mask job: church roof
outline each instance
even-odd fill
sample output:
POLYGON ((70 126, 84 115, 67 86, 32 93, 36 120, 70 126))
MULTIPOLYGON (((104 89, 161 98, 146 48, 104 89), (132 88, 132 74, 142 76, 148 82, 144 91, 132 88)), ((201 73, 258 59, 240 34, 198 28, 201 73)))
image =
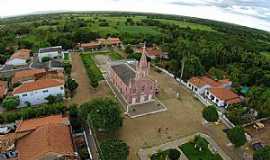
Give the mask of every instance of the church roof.
POLYGON ((124 63, 119 63, 121 64, 112 65, 111 67, 120 78, 127 86, 129 82, 129 81, 135 78, 136 74, 135 72, 128 64, 124 63))

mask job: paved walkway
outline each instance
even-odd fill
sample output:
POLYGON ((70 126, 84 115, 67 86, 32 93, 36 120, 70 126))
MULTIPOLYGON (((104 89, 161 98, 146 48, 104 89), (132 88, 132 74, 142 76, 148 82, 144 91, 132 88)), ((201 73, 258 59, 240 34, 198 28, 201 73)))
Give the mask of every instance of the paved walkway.
MULTIPOLYGON (((209 143, 212 148, 212 150, 217 151, 217 152, 223 159, 224 160, 232 160, 217 144, 212 138, 205 134, 201 133, 197 133, 180 139, 179 139, 157 146, 151 148, 141 149, 139 150, 138 155, 140 158, 140 160, 149 160, 149 158, 152 154, 156 153, 160 150, 164 151, 165 150, 175 148, 175 149, 179 149, 179 146, 188 142, 192 141, 196 135, 199 135, 206 139, 209 143)), ((183 160, 188 158, 182 152, 181 156, 183 160)))

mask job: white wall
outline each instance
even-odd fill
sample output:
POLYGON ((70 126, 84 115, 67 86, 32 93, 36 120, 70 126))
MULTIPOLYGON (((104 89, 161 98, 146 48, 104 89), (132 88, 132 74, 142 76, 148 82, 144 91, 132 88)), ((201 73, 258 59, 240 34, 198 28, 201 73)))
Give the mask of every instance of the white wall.
POLYGON ((224 106, 225 102, 222 100, 221 100, 214 95, 209 91, 207 90, 205 92, 205 96, 211 101, 219 107, 220 107, 224 106), (211 99, 211 96, 215 97, 213 98, 215 99, 211 99), (208 94, 207 95, 207 91, 210 93, 208 94))
POLYGON ((62 57, 62 53, 59 54, 58 52, 45 52, 43 53, 38 53, 38 58, 40 62, 42 62, 42 58, 46 57, 50 57, 51 59, 55 59, 61 57, 62 57))
POLYGON ((36 90, 28 92, 17 94, 13 95, 15 96, 19 96, 20 102, 20 107, 26 106, 26 102, 30 102, 32 104, 30 105, 35 105, 45 103, 47 103, 47 100, 44 98, 46 98, 50 95, 54 95, 55 96, 59 94, 63 95, 63 97, 65 93, 64 90, 64 85, 60 85, 60 86, 48 88, 44 89, 36 90), (47 93, 46 91, 47 89, 47 93))
POLYGON ((16 59, 8 60, 6 63, 6 65, 16 65, 14 66, 19 65, 26 65, 27 64, 25 59, 14 58, 16 59))

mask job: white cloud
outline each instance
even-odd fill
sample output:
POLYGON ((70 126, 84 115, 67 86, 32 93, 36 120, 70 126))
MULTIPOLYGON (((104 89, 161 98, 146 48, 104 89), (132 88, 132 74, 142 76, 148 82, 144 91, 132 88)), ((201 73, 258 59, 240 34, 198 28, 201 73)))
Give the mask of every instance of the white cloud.
POLYGON ((270 2, 266 0, 199 0, 127 0, 0 0, 0 16, 11 16, 31 13, 41 11, 60 11, 58 10, 67 11, 123 11, 146 12, 151 12, 169 14, 173 14, 197 17, 229 22, 270 31, 270 11, 268 5, 270 6, 270 2), (260 4, 265 3, 267 4, 260 4))

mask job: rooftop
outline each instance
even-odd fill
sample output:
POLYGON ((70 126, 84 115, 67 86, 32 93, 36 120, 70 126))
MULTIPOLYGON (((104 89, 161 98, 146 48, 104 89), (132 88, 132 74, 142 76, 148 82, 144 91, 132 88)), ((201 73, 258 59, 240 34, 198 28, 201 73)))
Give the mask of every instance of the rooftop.
POLYGON ((189 82, 198 87, 202 87, 206 85, 208 85, 212 87, 220 87, 225 84, 231 83, 231 81, 227 79, 221 80, 214 80, 207 76, 199 76, 197 77, 192 77, 189 81, 189 82))
POLYGON ((127 86, 129 82, 129 81, 135 78, 136 74, 134 70, 127 63, 123 62, 123 63, 112 65, 111 67, 115 72, 121 79, 127 86))
POLYGON ((16 59, 14 58, 25 59, 26 60, 30 58, 30 56, 31 50, 27 49, 21 49, 12 54, 9 60, 16 59))
POLYGON ((23 93, 36 90, 42 89, 64 85, 64 81, 63 80, 53 79, 40 79, 42 80, 38 80, 33 82, 25 83, 14 89, 13 94, 13 95, 16 94, 23 93))
POLYGON ((21 121, 15 133, 29 133, 18 140, 16 144, 16 149, 18 152, 18 159, 23 160, 34 160, 42 158, 55 157, 59 155, 74 156, 74 152, 71 133, 70 132, 69 124, 67 123, 68 119, 60 115, 52 116, 21 121))
POLYGON ((35 74, 41 73, 45 72, 45 69, 32 69, 28 70, 24 70, 16 72, 15 73, 13 79, 12 77, 12 82, 15 83, 26 78, 34 78, 35 74))
POLYGON ((233 104, 241 102, 240 96, 235 93, 229 89, 221 88, 210 88, 209 90, 213 95, 217 97, 221 100, 223 100, 228 104, 233 104))
POLYGON ((33 130, 41 126, 49 124, 67 124, 68 122, 68 118, 61 115, 52 115, 54 116, 49 116, 40 118, 36 118, 27 120, 19 121, 17 124, 17 126, 16 133, 21 132, 23 132, 33 130))
POLYGON ((53 47, 41 48, 39 49, 39 53, 55 52, 60 52, 58 53, 62 52, 62 46, 55 46, 53 47))

